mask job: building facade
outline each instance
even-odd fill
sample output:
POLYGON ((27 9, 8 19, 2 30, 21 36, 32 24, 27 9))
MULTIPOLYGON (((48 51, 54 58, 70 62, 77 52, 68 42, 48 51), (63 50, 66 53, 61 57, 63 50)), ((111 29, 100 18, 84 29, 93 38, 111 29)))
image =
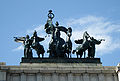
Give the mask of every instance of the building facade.
POLYGON ((102 66, 102 64, 92 63, 21 63, 20 66, 6 66, 5 63, 0 63, 0 81, 120 81, 120 64, 117 65, 119 66, 102 66))

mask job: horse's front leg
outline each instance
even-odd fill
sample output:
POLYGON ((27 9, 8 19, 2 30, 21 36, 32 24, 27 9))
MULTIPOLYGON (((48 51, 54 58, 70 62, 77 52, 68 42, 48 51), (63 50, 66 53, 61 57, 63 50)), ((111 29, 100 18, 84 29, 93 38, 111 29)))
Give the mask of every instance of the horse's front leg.
POLYGON ((68 54, 68 59, 69 57, 69 52, 68 54))
POLYGON ((77 53, 77 57, 78 59, 78 55, 77 53))
POLYGON ((81 59, 83 55, 83 51, 81 49, 80 53, 80 57, 81 59))
POLYGON ((44 58, 44 53, 42 53, 42 58, 44 58))
POLYGON ((72 58, 71 54, 70 53, 70 58, 72 58))
POLYGON ((84 51, 84 59, 86 55, 86 51, 84 51))
POLYGON ((40 58, 40 54, 38 54, 38 58, 40 58))

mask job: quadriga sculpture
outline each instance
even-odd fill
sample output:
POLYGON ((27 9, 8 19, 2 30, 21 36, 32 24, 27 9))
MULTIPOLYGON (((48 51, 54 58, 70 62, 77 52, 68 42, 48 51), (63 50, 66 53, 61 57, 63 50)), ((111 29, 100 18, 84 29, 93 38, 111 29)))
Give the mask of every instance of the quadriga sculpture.
POLYGON ((60 27, 58 22, 56 22, 56 26, 53 25, 52 20, 54 17, 54 13, 53 15, 52 10, 50 10, 48 15, 48 19, 46 24, 45 25, 45 30, 47 34, 51 34, 52 36, 51 35, 51 40, 49 44, 49 48, 47 52, 49 53, 49 57, 52 58, 57 58, 55 57, 60 58, 67 58, 66 52, 68 55, 69 58, 69 55, 72 49, 72 43, 70 39, 70 38, 72 34, 72 30, 73 29, 69 28, 68 29, 62 26, 61 25, 60 27), (61 33, 60 34, 61 31, 65 33, 66 33, 66 34, 68 37, 68 39, 66 43, 64 39, 60 37, 61 33))

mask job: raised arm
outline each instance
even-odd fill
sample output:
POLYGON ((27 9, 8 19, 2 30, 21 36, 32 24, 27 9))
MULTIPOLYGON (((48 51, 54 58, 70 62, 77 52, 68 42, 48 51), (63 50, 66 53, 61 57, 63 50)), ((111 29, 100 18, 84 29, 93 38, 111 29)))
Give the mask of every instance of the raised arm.
POLYGON ((26 37, 14 37, 15 39, 14 40, 15 42, 19 42, 24 44, 25 38, 26 37))

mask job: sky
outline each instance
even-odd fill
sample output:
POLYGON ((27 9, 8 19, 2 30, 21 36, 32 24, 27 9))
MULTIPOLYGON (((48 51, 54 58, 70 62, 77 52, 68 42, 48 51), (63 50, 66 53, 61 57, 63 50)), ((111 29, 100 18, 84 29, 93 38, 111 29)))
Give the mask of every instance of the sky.
MULTIPOLYGON (((49 42, 51 38, 45 33, 44 26, 47 20, 47 15, 49 10, 51 9, 55 15, 55 17, 53 20, 54 25, 57 20, 61 26, 70 27, 72 28, 72 35, 71 39, 73 44, 73 49, 75 49, 78 45, 74 44, 74 40, 81 39, 83 35, 83 34, 86 30, 92 38, 93 37, 97 39, 105 39, 100 45, 96 45, 96 58, 101 58, 101 63, 102 61, 103 66, 117 66, 118 63, 120 63, 120 8, 120 0, 0 0, 0 62, 6 62, 7 65, 19 65, 21 61, 21 57, 23 57, 23 47, 21 43, 18 43, 14 42, 14 38, 12 37, 20 37, 28 35, 32 36, 32 35, 35 29, 38 33, 38 36, 43 37, 47 36, 44 41, 40 43, 40 44, 44 46, 46 52, 49 42)), ((65 40, 66 35, 62 32, 62 36, 65 40)), ((37 55, 36 53, 33 49, 34 57, 38 56, 37 55)), ((47 57, 48 55, 45 51, 45 56, 47 57)), ((72 54, 72 58, 77 56, 72 54)))

